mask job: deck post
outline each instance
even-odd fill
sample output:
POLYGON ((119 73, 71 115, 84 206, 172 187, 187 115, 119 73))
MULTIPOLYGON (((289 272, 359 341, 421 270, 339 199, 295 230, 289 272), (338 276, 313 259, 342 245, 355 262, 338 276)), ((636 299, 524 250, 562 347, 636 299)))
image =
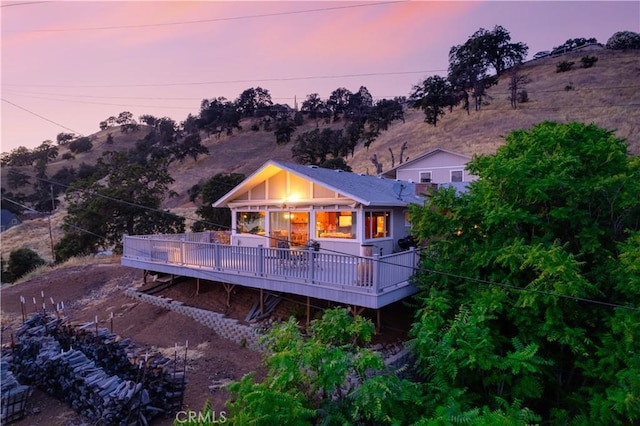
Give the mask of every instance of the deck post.
POLYGON ((220 251, 220 243, 217 241, 215 241, 214 246, 214 265, 217 270, 221 270, 220 251))
POLYGON ((263 293, 264 295, 264 291, 261 287, 260 292, 260 314, 263 315, 264 313, 264 300, 263 293))
POLYGON ((310 298, 308 295, 306 298, 306 326, 309 327, 310 323, 310 298))
POLYGON ((374 294, 379 294, 380 290, 380 270, 379 253, 378 255, 377 253, 373 255, 372 266, 372 277, 374 294))
POLYGON ((226 305, 228 307, 230 307, 230 301, 231 293, 235 286, 234 284, 223 283, 223 287, 224 287, 227 294, 227 298, 226 305))
POLYGON ((307 257, 306 262, 308 266, 308 277, 310 282, 314 284, 315 278, 315 271, 314 267, 315 261, 315 252, 311 249, 307 249, 305 255, 307 257))
POLYGON ((379 308, 377 308, 376 311, 376 333, 379 333, 381 328, 381 313, 379 308))
POLYGON ((257 268, 257 275, 262 276, 264 275, 264 257, 265 259, 264 251, 264 247, 261 243, 257 248, 258 248, 257 253, 257 263, 258 261, 257 268))
POLYGON ((200 285, 200 278, 197 278, 196 281, 196 293, 194 294, 199 295, 200 285))

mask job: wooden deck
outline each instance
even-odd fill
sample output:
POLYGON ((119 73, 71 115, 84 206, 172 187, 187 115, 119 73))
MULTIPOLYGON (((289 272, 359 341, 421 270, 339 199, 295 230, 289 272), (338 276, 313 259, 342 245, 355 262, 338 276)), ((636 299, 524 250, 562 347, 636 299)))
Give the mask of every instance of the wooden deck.
POLYGON ((232 284, 278 292, 294 294, 356 306, 378 309, 414 294, 418 289, 409 281, 419 261, 416 250, 407 251, 384 256, 360 257, 320 251, 236 246, 208 242, 209 233, 195 234, 136 236, 124 236, 122 264, 133 268, 232 284))

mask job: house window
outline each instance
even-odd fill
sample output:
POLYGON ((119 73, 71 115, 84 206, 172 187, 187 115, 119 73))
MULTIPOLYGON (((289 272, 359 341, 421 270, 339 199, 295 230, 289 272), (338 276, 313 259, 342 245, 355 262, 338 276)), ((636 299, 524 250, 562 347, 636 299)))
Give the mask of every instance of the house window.
POLYGON ((347 211, 316 211, 316 238, 333 238, 356 239, 357 220, 356 222, 357 216, 355 212, 347 211))
POLYGON ((298 246, 306 244, 309 239, 309 213, 296 211, 284 211, 280 212, 270 212, 271 247, 275 247, 278 240, 287 240, 291 245, 298 246))
POLYGON ((374 212, 365 212, 365 239, 385 238, 390 236, 390 212, 386 211, 376 211, 374 212))
POLYGON ((424 172, 420 172, 420 183, 430 183, 432 180, 432 175, 431 171, 426 171, 424 172))
POLYGON ((461 170, 454 170, 452 171, 451 172, 451 182, 462 182, 463 180, 463 171, 461 170))
POLYGON ((236 213, 236 233, 241 234, 248 234, 265 235, 265 231, 266 217, 265 212, 261 211, 257 212, 240 211, 236 213))

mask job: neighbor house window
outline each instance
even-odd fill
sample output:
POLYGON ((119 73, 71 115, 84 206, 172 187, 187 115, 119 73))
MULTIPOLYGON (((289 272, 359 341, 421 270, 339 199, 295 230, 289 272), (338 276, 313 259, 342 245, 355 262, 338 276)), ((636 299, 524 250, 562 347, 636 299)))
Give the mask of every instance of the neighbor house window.
POLYGON ((365 239, 385 238, 390 236, 390 212, 386 211, 375 211, 373 212, 365 212, 365 239))
POLYGON ((451 182, 462 182, 463 180, 463 171, 461 170, 453 170, 455 171, 451 171, 451 182))
POLYGON ((420 172, 420 182, 423 183, 430 183, 432 180, 432 175, 431 171, 428 171, 424 172, 420 172))
POLYGON ((356 234, 357 224, 356 220, 357 216, 355 212, 347 211, 316 211, 316 238, 333 238, 356 239, 356 234))
POLYGON ((236 233, 240 234, 244 233, 248 234, 265 235, 265 231, 266 217, 265 212, 261 211, 257 212, 240 211, 236 213, 236 233))

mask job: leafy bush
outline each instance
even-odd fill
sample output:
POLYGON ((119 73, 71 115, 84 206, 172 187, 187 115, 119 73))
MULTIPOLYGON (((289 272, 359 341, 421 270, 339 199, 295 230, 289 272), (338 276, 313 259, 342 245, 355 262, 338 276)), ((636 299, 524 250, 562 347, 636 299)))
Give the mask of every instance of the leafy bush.
POLYGON ((589 68, 593 66, 598 60, 598 58, 594 56, 584 56, 586 57, 582 57, 581 60, 582 68, 589 68))
POLYGON ((35 251, 27 248, 23 248, 12 251, 10 254, 7 269, 7 270, 3 275, 3 280, 9 282, 13 282, 31 271, 42 265, 46 264, 46 261, 39 256, 35 251))
POLYGON ((606 47, 609 49, 619 50, 628 49, 640 49, 640 34, 635 32, 629 31, 620 31, 612 35, 606 43, 606 47))
POLYGON ((63 154, 62 154, 61 158, 64 160, 71 160, 75 158, 75 157, 72 153, 68 152, 63 154))
POLYGON ((558 62, 556 69, 556 71, 557 73, 564 72, 571 70, 571 69, 574 64, 574 62, 567 61, 563 61, 559 63, 558 62))

